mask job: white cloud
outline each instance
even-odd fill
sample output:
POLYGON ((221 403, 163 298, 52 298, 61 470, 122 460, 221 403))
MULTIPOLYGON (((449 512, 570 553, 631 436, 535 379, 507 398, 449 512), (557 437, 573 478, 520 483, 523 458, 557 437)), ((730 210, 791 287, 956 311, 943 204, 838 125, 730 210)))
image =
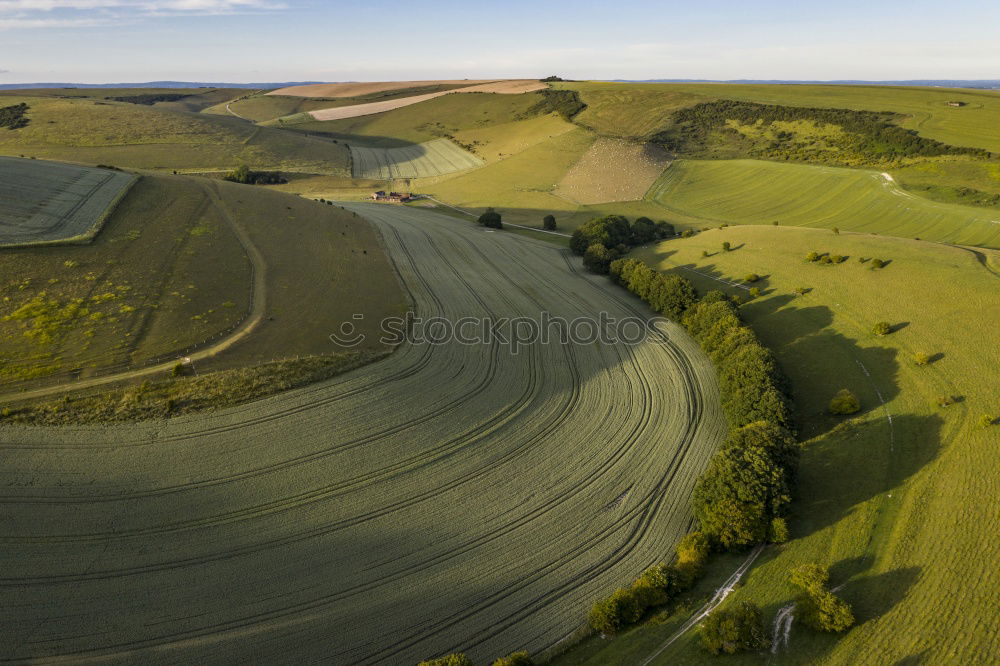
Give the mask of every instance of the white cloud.
POLYGON ((80 28, 112 25, 142 17, 164 16, 220 15, 279 10, 287 7, 284 3, 266 0, 28 0, 0 0, 0 30, 62 28, 80 28))

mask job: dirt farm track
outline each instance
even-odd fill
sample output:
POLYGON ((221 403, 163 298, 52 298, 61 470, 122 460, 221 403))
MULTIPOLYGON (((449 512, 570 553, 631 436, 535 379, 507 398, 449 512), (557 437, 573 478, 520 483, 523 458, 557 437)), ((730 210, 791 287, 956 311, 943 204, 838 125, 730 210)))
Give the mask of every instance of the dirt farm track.
MULTIPOLYGON (((461 648, 479 663, 521 648, 538 653, 581 625, 589 603, 667 555, 689 524, 689 491, 724 432, 712 365, 678 328, 669 328, 665 339, 637 345, 533 344, 516 353, 496 340, 489 344, 404 345, 386 360, 318 385, 216 413, 109 428, 0 428, 4 462, 0 470, 0 659, 5 662, 128 663, 406 664, 461 648)), ((503 233, 492 233, 432 212, 358 203, 352 207, 379 227, 419 316, 561 317, 651 315, 639 302, 601 278, 577 274, 578 261, 547 244, 503 233)))

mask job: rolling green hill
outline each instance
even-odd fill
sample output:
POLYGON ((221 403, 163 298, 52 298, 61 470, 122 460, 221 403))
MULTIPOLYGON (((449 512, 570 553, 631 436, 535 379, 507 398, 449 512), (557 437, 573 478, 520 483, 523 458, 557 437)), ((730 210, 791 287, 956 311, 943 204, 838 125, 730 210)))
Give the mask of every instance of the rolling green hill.
POLYGON ((649 199, 692 221, 732 224, 771 224, 825 227, 989 247, 1000 247, 1000 211, 930 201, 906 192, 877 171, 847 169, 750 160, 713 161, 679 160, 671 166, 647 194, 649 199))
MULTIPOLYGON (((842 636, 821 635, 793 622, 789 645, 772 654, 725 658, 737 664, 896 663, 918 654, 925 663, 977 663, 1000 650, 999 636, 985 629, 998 579, 993 563, 1000 553, 994 540, 982 538, 998 524, 993 503, 979 500, 997 496, 996 432, 981 425, 982 414, 999 415, 1000 395, 991 368, 1000 367, 994 324, 1000 316, 1000 253, 988 250, 978 252, 917 241, 806 229, 742 226, 700 233, 692 238, 667 241, 638 254, 661 270, 679 272, 703 290, 722 288, 746 298, 746 290, 729 288, 716 278, 739 281, 749 271, 765 276, 761 297, 742 306, 742 314, 775 354, 791 381, 805 442, 790 543, 770 547, 728 603, 750 600, 763 606, 767 621, 794 599, 795 590, 787 581, 790 569, 814 561, 831 566, 832 583, 853 606, 859 623, 842 636), (862 412, 853 419, 828 415, 827 403, 840 388, 849 388, 861 398, 862 412), (845 264, 823 265, 802 260, 810 250, 846 255, 845 264), (875 321, 889 321, 896 330, 883 338, 872 334, 875 321), (872 270, 860 257, 878 257, 891 261, 884 269, 872 270), (925 366, 914 363, 918 352, 931 357, 925 366), (941 395, 950 397, 954 404, 938 406, 941 395), (720 251, 723 240, 736 250, 720 251)), ((555 663, 610 666, 643 663, 677 626, 672 622, 652 623, 611 642, 594 640, 555 663)), ((691 632, 651 663, 714 663, 691 632)))
POLYGON ((252 167, 349 175, 349 155, 346 147, 327 140, 256 126, 236 118, 172 111, 151 106, 97 99, 93 90, 90 96, 59 97, 5 96, 10 104, 27 102, 29 123, 26 127, 0 133, 0 154, 34 156, 49 159, 150 169, 211 170, 229 169, 241 163, 252 167))

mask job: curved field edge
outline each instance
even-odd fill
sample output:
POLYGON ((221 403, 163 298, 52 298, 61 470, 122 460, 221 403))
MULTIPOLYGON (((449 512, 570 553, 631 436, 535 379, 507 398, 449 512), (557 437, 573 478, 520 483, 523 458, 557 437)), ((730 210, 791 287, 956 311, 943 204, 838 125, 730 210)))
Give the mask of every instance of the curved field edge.
MULTIPOLYGON (((5 467, 3 503, 11 521, 6 550, 20 553, 4 576, 34 601, 1 623, 14 636, 48 616, 57 597, 65 620, 48 620, 28 643, 2 641, 19 655, 133 655, 156 663, 167 656, 240 662, 247 658, 324 659, 353 663, 404 663, 460 647, 485 660, 524 646, 538 652, 578 627, 586 602, 666 554, 687 528, 689 487, 722 436, 712 367, 679 330, 668 345, 530 345, 515 354, 500 342, 477 345, 405 345, 385 360, 322 383, 214 413, 107 428, 41 429, 4 428, 12 459, 5 467), (105 604, 117 639, 81 636, 75 623, 105 604), (122 613, 119 601, 122 587, 145 591, 122 613), (81 483, 59 486, 50 475, 68 468, 81 483), (88 611, 81 615, 60 594, 70 586, 88 611), (74 507, 72 522, 59 521, 67 503, 74 507), (270 571, 249 585, 247 571, 270 571), (26 474, 40 481, 25 487, 26 474)), ((406 208, 356 206, 379 226, 421 315, 529 315, 542 309, 567 318, 605 308, 610 314, 649 316, 603 282, 577 274, 553 247, 406 208)))

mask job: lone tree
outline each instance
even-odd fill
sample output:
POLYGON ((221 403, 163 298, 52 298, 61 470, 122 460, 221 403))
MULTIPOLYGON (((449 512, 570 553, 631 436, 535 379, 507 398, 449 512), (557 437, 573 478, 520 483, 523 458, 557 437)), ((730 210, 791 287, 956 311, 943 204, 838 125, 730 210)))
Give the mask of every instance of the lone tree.
POLYGON ((556 221, 555 217, 550 214, 543 217, 543 228, 546 230, 553 231, 557 229, 556 221))
POLYGON ((847 389, 841 389, 831 401, 829 407, 830 413, 836 415, 847 415, 857 413, 861 408, 860 400, 854 393, 847 389))
POLYGON ((874 335, 881 336, 889 335, 892 331, 892 326, 887 322, 881 321, 876 323, 873 327, 872 331, 874 335))
POLYGON ((731 250, 731 246, 730 242, 726 241, 723 241, 721 245, 723 251, 727 252, 731 250))
POLYGON ((502 220, 501 215, 492 208, 488 208, 477 220, 480 225, 490 228, 502 229, 502 220))
POLYGON ((755 651, 770 648, 771 642, 764 628, 761 609, 754 604, 744 601, 731 610, 718 609, 709 614, 700 628, 702 646, 712 654, 732 654, 743 651, 755 651))

